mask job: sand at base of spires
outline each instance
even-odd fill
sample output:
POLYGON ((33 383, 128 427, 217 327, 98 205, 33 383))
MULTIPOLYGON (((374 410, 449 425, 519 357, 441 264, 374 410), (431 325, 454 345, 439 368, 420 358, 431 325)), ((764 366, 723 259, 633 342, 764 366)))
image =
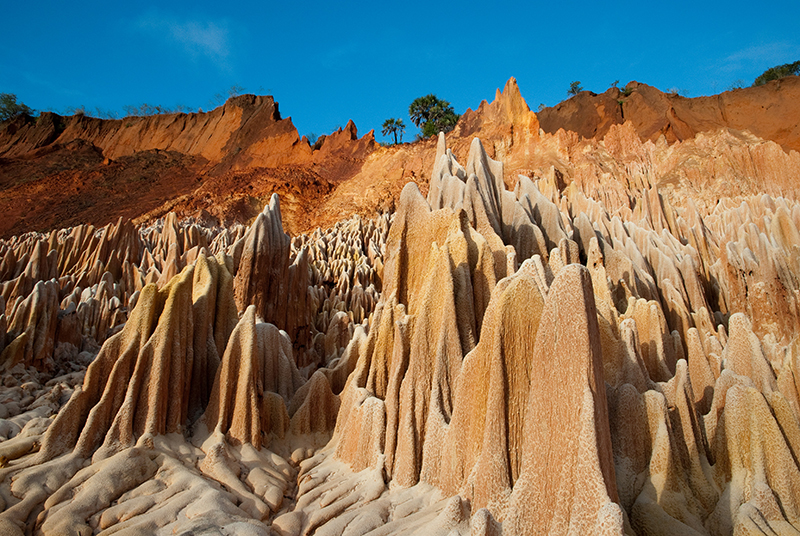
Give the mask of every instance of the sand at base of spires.
POLYGON ((431 534, 458 534, 480 536, 500 536, 500 526, 485 509, 470 517, 469 503, 460 496, 442 497, 441 491, 422 482, 409 488, 391 488, 385 481, 385 474, 380 467, 371 467, 355 473, 346 465, 336 459, 329 450, 325 449, 300 463, 296 507, 291 511, 274 518, 271 527, 279 536, 294 536, 310 534, 353 534, 377 536, 404 534, 421 536, 431 534))

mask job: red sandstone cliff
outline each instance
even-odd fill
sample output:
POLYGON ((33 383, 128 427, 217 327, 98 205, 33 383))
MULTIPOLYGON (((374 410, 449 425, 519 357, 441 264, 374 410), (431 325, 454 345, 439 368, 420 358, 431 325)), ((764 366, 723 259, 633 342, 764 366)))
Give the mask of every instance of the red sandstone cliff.
POLYGON ((545 132, 554 133, 560 128, 573 131, 586 138, 602 139, 612 125, 630 121, 641 138, 655 141, 662 133, 669 143, 690 139, 698 133, 725 128, 747 130, 759 137, 779 143, 787 152, 793 150, 800 151, 800 77, 790 76, 761 86, 738 89, 707 97, 688 98, 673 94, 666 94, 653 87, 636 82, 630 82, 624 91, 613 87, 600 95, 585 91, 553 107, 544 109, 537 114, 542 128, 545 132))
MULTIPOLYGON (((262 198, 278 191, 284 198, 302 194, 304 204, 330 192, 334 185, 358 172, 365 157, 377 147, 372 131, 359 139, 353 121, 311 147, 299 134, 289 118, 283 119, 272 97, 242 95, 207 113, 174 114, 106 120, 79 115, 68 117, 46 112, 36 119, 21 117, 0 125, 0 189, 5 193, 0 201, 0 235, 16 234, 30 230, 42 230, 82 222, 104 224, 121 216, 134 218, 149 214, 157 216, 186 199, 193 212, 205 210, 220 220, 248 220, 260 210, 262 198)), ((293 208, 289 200, 288 214, 291 221, 293 208)))
POLYGON ((307 142, 302 142, 290 118, 282 119, 277 104, 271 96, 242 95, 228 100, 224 105, 206 113, 170 114, 107 120, 79 115, 64 117, 46 111, 37 120, 21 117, 0 127, 0 157, 8 158, 25 156, 42 147, 64 145, 79 139, 90 143, 99 149, 105 157, 113 160, 145 151, 172 151, 195 158, 217 173, 232 170, 257 167, 273 167, 292 164, 308 164, 334 156, 360 157, 374 146, 374 136, 368 135, 358 144, 349 143, 357 139, 355 126, 351 121, 345 129, 329 136, 313 151, 307 142))

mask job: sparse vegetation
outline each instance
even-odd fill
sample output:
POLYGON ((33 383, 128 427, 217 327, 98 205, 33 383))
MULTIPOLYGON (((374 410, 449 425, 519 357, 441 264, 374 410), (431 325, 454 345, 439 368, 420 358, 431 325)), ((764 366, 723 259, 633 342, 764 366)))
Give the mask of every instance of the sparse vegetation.
POLYGON ((402 119, 398 118, 390 118, 383 122, 382 129, 382 134, 385 136, 394 135, 394 144, 397 144, 402 141, 402 138, 405 130, 405 126, 402 119), (398 133, 399 135, 399 141, 398 143, 398 133))
POLYGON ((123 106, 126 117, 141 116, 147 116, 178 113, 183 112, 189 108, 182 106, 177 106, 174 108, 158 105, 153 105, 144 103, 137 106, 135 105, 127 105, 123 106))
POLYGON ((746 87, 746 85, 745 81, 741 79, 738 79, 731 83, 727 89, 729 91, 746 87))
POLYGON ((131 117, 140 117, 165 114, 186 113, 194 113, 194 109, 185 105, 178 105, 171 107, 144 103, 137 105, 124 105, 122 114, 115 110, 94 107, 94 109, 87 108, 85 105, 71 106, 58 110, 51 108, 46 109, 45 111, 56 113, 63 116, 80 115, 96 118, 114 120, 131 117))
POLYGON ((17 102, 17 98, 15 94, 5 93, 0 93, 0 122, 10 119, 22 114, 30 115, 34 115, 34 110, 21 102, 17 102))
MULTIPOLYGON (((113 110, 103 109, 99 107, 95 107, 94 110, 87 109, 84 105, 76 106, 71 106, 58 113, 61 115, 83 115, 88 117, 92 117, 104 119, 119 119, 119 113, 113 110)), ((47 111, 53 111, 52 109, 47 111)))
POLYGON ((574 96, 583 91, 583 88, 580 81, 572 81, 568 90, 567 93, 570 96, 574 96))
POLYGON ((677 88, 678 87, 673 87, 669 89, 668 88, 667 93, 672 96, 680 96, 685 97, 689 94, 688 93, 685 89, 677 88))
POLYGON ((765 71, 755 79, 752 85, 757 86, 763 85, 770 81, 794 75, 800 75, 800 61, 776 66, 770 68, 765 71))
POLYGON ((319 138, 318 134, 317 134, 313 132, 310 132, 306 134, 306 139, 307 139, 310 146, 313 146, 319 138))
POLYGON ((625 97, 630 96, 631 92, 632 94, 633 89, 632 87, 626 86, 621 91, 621 95, 625 97))
POLYGON ((611 83, 610 87, 617 88, 620 81, 618 79, 611 83))
MULTIPOLYGON (((122 115, 117 111, 98 107, 88 108, 84 105, 71 106, 58 110, 54 108, 47 108, 43 111, 53 112, 63 116, 76 115, 114 120, 122 118, 151 116, 156 115, 182 113, 195 113, 195 108, 182 104, 178 104, 173 107, 145 103, 136 105, 126 105, 122 107, 122 115)), ((0 93, 0 121, 4 121, 22 114, 33 116, 39 112, 18 101, 15 94, 5 93, 0 93)), ((229 98, 242 94, 246 89, 238 85, 233 85, 224 93, 217 93, 211 101, 213 107, 215 102, 222 104, 229 98)), ((197 113, 203 113, 202 108, 198 108, 197 113)), ((125 126, 131 126, 130 121, 125 126)))
POLYGON ((455 113, 453 108, 449 102, 438 98, 435 94, 430 94, 416 99, 409 105, 409 115, 413 124, 422 130, 420 138, 425 138, 436 135, 440 132, 449 132, 454 128, 461 115, 455 113))
POLYGON ((65 115, 76 115, 83 116, 87 115, 86 110, 84 105, 81 105, 76 107, 70 106, 72 107, 67 107, 65 111, 65 115))
POLYGON ((111 110, 102 109, 98 107, 95 107, 93 115, 96 117, 106 119, 119 119, 119 115, 117 111, 111 110))
POLYGON ((214 108, 219 106, 223 104, 230 98, 243 94, 247 90, 242 86, 234 84, 225 92, 219 92, 215 94, 209 101, 209 108, 214 108))
POLYGON ((235 84, 228 89, 228 94, 229 98, 237 96, 242 94, 246 91, 245 87, 235 84))

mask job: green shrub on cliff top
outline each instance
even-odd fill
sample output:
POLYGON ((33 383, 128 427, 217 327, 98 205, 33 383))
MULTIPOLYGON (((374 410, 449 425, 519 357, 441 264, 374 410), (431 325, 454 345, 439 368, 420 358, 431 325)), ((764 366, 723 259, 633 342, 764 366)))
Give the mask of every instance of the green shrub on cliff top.
POLYGON ((796 61, 796 62, 788 64, 779 65, 768 69, 754 80, 753 86, 758 86, 763 85, 770 81, 793 75, 800 75, 800 61, 796 61))

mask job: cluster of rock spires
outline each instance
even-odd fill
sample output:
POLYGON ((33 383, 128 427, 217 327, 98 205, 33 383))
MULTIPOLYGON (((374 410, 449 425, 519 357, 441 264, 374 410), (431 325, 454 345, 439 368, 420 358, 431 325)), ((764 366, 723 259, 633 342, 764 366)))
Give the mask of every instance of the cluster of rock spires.
MULTIPOLYGON (((139 499, 153 505, 169 498, 175 514, 195 501, 213 501, 194 524, 235 524, 246 518, 265 519, 281 505, 293 471, 285 460, 257 450, 288 435, 302 436, 309 447, 325 442, 334 426, 339 403, 331 388, 341 391, 349 370, 341 355, 354 333, 363 330, 379 296, 381 258, 391 218, 386 214, 366 223, 357 217, 344 221, 330 232, 290 239, 282 230, 279 202, 276 196, 249 228, 205 228, 193 222, 178 222, 173 214, 153 227, 137 227, 125 220, 98 230, 87 225, 43 235, 31 233, 2 243, 3 267, 0 362, 4 375, 0 462, 13 484, 2 496, 3 528, 40 525, 43 533, 79 533, 88 520, 74 513, 77 489, 91 476, 80 471, 89 458, 95 480, 106 483, 90 493, 141 495, 130 491, 164 470, 172 473, 159 490, 162 498, 139 499), (221 484, 193 484, 192 498, 186 500, 185 485, 202 477, 221 484), (192 473, 179 468, 199 458, 206 460, 192 473), (62 514, 50 514, 50 506, 70 502, 62 514), (238 480, 238 464, 248 465, 248 479, 238 480), (273 283, 276 288, 253 285, 255 278, 273 283)), ((147 528, 152 518, 128 524, 147 528)), ((93 528, 109 524, 95 519, 93 528)))
POLYGON ((442 139, 426 202, 413 184, 404 190, 388 243, 382 304, 376 310, 373 330, 344 391, 335 437, 337 455, 359 470, 381 464, 389 477, 405 487, 422 481, 469 502, 473 515, 485 508, 479 519, 495 518, 507 534, 723 534, 797 530, 799 400, 796 392, 800 204, 766 196, 721 202, 711 214, 671 207, 653 190, 625 222, 573 188, 559 192, 552 182, 520 177, 513 193, 502 186, 502 164, 489 159, 476 139, 464 168, 444 148, 442 139))
MULTIPOLYGON (((331 228, 292 238, 284 233, 277 195, 248 227, 209 227, 171 215, 147 227, 124 221, 99 229, 85 226, 0 240, 0 369, 0 534, 163 534, 197 532, 292 535, 309 534, 687 534, 796 534, 800 527, 800 205, 793 196, 772 195, 799 157, 730 131, 677 144, 640 142, 630 125, 621 125, 583 153, 563 155, 567 164, 512 178, 474 137, 463 166, 440 134, 426 195, 412 182, 403 187, 393 213, 341 221, 331 228), (693 195, 734 174, 748 180, 718 191, 719 203, 693 195), (680 150, 730 156, 692 166, 675 163, 680 150), (662 181, 670 163, 674 179, 662 181)), ((576 148, 567 132, 552 137, 528 128, 527 141, 556 151, 576 148)), ((523 117, 529 127, 538 124, 527 109, 498 101, 487 112, 523 117)), ((519 132, 493 148, 518 160, 519 132)))

